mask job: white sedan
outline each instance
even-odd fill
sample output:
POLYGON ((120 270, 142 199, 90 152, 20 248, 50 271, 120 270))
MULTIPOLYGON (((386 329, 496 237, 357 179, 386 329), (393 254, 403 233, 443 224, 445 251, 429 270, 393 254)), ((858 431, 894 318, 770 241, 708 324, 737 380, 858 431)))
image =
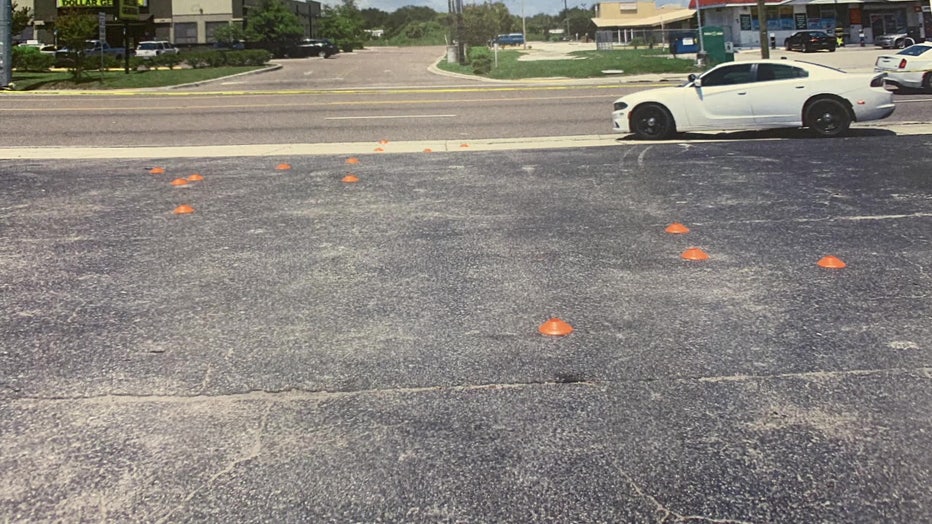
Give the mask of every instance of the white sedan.
POLYGON ((682 86, 647 90, 630 94, 615 101, 612 115, 614 131, 621 133, 634 133, 639 139, 667 139, 677 132, 712 130, 735 130, 806 127, 819 136, 831 137, 843 134, 853 121, 866 121, 886 118, 894 112, 893 94, 884 88, 884 73, 848 73, 816 64, 786 60, 758 60, 720 64, 700 76, 690 75, 688 82, 682 86))
POLYGON ((900 87, 932 91, 932 43, 921 43, 909 47, 893 55, 882 55, 877 58, 875 64, 875 71, 887 73, 886 83, 900 87))

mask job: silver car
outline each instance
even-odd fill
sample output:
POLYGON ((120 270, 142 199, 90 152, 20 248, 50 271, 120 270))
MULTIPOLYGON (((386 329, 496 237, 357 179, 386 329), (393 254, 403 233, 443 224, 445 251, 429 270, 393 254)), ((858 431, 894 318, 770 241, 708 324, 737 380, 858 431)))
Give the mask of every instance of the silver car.
POLYGON ((894 33, 885 34, 878 37, 874 40, 875 45, 879 46, 886 49, 895 48, 905 48, 915 44, 915 40, 904 30, 901 30, 894 33))

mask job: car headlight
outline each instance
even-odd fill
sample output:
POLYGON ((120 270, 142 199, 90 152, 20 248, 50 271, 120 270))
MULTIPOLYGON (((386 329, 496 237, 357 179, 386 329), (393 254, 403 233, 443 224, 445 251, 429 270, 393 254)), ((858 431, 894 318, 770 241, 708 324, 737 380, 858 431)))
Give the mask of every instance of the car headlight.
POLYGON ((613 110, 616 111, 623 110, 627 108, 628 104, 624 102, 620 101, 616 101, 613 105, 613 110))

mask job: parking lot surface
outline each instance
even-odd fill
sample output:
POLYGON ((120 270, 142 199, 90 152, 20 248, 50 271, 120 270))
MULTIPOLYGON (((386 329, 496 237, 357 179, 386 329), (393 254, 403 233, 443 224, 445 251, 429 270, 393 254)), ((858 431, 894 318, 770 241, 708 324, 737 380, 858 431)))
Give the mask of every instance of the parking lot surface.
POLYGON ((0 301, 6 314, 0 320, 0 520, 23 521, 604 522, 920 522, 932 519, 932 419, 932 310, 930 273, 932 204, 924 137, 878 133, 844 139, 642 144, 587 149, 230 159, 0 161, 0 301), (553 316, 575 328, 567 337, 545 337, 537 328, 553 316), (847 265, 833 270, 816 264, 829 254, 847 265), (707 261, 681 258, 693 246, 709 254, 707 261), (688 226, 686 235, 664 232, 673 221, 688 226), (176 186, 170 181, 197 173, 205 179, 176 186))

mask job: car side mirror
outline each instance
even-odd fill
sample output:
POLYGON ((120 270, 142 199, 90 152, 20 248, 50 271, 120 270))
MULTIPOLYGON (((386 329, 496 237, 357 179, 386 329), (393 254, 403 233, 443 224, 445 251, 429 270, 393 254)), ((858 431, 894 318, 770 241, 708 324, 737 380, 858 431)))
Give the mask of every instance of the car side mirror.
POLYGON ((693 87, 701 87, 702 83, 701 84, 701 79, 695 74, 691 74, 688 76, 688 80, 692 83, 693 87))

